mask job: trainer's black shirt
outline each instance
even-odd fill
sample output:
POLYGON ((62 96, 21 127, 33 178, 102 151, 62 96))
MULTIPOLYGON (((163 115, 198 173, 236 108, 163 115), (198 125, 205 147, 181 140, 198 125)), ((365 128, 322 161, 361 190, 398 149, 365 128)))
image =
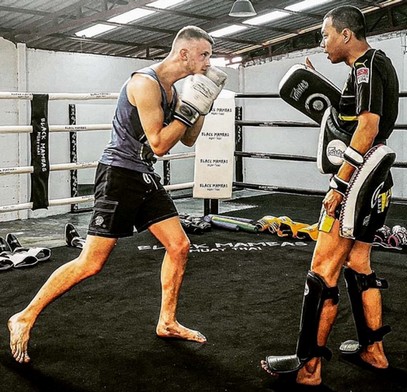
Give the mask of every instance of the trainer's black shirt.
POLYGON ((340 118, 343 122, 343 127, 349 129, 349 125, 355 129, 357 124, 356 117, 364 111, 374 113, 380 116, 379 132, 373 144, 383 143, 389 137, 393 130, 398 113, 399 89, 398 77, 390 59, 385 54, 383 51, 375 49, 369 49, 366 53, 356 60, 350 72, 342 93, 339 106, 340 118))

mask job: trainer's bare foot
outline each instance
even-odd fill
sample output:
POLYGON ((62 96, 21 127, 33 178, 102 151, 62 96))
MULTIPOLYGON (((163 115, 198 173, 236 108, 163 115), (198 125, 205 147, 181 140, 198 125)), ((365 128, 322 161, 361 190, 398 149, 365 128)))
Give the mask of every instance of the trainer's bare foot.
POLYGON ((205 343, 208 339, 198 331, 187 328, 183 326, 177 322, 173 324, 167 324, 161 323, 157 326, 156 330, 157 336, 164 338, 174 338, 186 340, 193 341, 200 343, 205 343))
POLYGON ((388 368, 389 364, 386 356, 385 356, 382 342, 377 342, 368 346, 365 350, 360 353, 360 357, 363 361, 376 368, 380 369, 384 369, 388 368))
POLYGON ((15 360, 20 363, 26 363, 30 362, 30 358, 27 352, 29 337, 30 339, 30 332, 31 328, 26 321, 21 320, 19 312, 10 318, 8 322, 8 326, 10 334, 10 345, 11 353, 15 360))
POLYGON ((309 361, 305 363, 303 367, 299 370, 297 374, 296 381, 299 384, 312 386, 316 386, 322 384, 321 371, 321 359, 314 358, 309 361))

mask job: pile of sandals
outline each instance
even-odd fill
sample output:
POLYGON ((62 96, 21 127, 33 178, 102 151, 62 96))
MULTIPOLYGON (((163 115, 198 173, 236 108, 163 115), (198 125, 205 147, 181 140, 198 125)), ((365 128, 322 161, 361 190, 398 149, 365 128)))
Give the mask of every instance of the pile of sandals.
POLYGON ((38 263, 50 259, 51 255, 51 250, 44 247, 23 247, 17 237, 13 233, 7 234, 6 239, 0 237, 0 271, 5 271, 13 269, 17 269, 31 267, 35 266, 38 263))

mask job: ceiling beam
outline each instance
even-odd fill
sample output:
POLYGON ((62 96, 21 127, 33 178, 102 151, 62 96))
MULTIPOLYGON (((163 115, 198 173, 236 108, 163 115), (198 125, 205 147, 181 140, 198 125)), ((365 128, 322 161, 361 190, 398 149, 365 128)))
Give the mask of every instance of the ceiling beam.
POLYGON ((14 13, 18 13, 43 16, 48 16, 49 14, 49 12, 41 11, 37 10, 33 10, 29 9, 5 6, 0 6, 0 11, 14 13))
MULTIPOLYGON (((76 20, 70 20, 56 25, 50 28, 43 25, 45 23, 55 19, 55 12, 34 25, 38 27, 30 26, 26 27, 22 30, 17 30, 15 36, 24 41, 28 40, 32 36, 40 37, 62 32, 69 31, 86 27, 100 20, 106 20, 123 13, 151 2, 151 0, 129 0, 129 4, 121 6, 118 6, 109 10, 104 10, 100 12, 97 12, 90 16, 77 18, 76 20)), ((82 7, 89 3, 89 0, 81 0, 74 4, 59 11, 56 16, 65 14, 77 7, 82 7)))

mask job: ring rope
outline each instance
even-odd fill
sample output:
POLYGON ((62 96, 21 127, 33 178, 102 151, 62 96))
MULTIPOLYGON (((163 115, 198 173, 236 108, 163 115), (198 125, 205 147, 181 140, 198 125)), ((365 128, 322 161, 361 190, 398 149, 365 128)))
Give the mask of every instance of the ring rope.
MULTIPOLYGON (((95 168, 97 165, 98 161, 91 161, 93 162, 71 163, 66 163, 56 164, 50 165, 50 171, 76 170, 78 169, 95 168)), ((19 174, 28 174, 33 173, 34 169, 33 166, 19 166, 21 167, 16 167, 0 168, 0 175, 19 174)), ((196 157, 193 151, 192 153, 169 154, 165 156, 157 158, 157 161, 164 161, 184 159, 196 157)))
MULTIPOLYGON (((48 100, 82 100, 105 99, 117 99, 120 93, 52 93, 48 94, 48 100)), ((23 92, 0 92, 0 99, 23 99, 32 100, 35 93, 23 92)))
MULTIPOLYGON (((84 125, 49 125, 49 132, 68 132, 89 131, 94 131, 111 130, 112 124, 88 124, 84 125)), ((33 126, 0 126, 0 134, 15 133, 33 133, 33 126)))
MULTIPOLYGON (((249 126, 272 127, 280 127, 299 128, 297 127, 304 128, 320 128, 320 125, 316 123, 299 122, 281 121, 265 121, 243 120, 236 120, 235 123, 236 125, 245 126, 249 126)), ((407 130, 407 124, 395 124, 394 130, 407 130)))
MULTIPOLYGON (((234 155, 238 157, 254 158, 263 159, 285 160, 307 162, 316 162, 317 158, 315 157, 296 155, 279 154, 271 153, 255 152, 251 152, 235 151, 234 155)), ((396 162, 391 166, 394 167, 403 168, 407 168, 407 162, 396 162)))

